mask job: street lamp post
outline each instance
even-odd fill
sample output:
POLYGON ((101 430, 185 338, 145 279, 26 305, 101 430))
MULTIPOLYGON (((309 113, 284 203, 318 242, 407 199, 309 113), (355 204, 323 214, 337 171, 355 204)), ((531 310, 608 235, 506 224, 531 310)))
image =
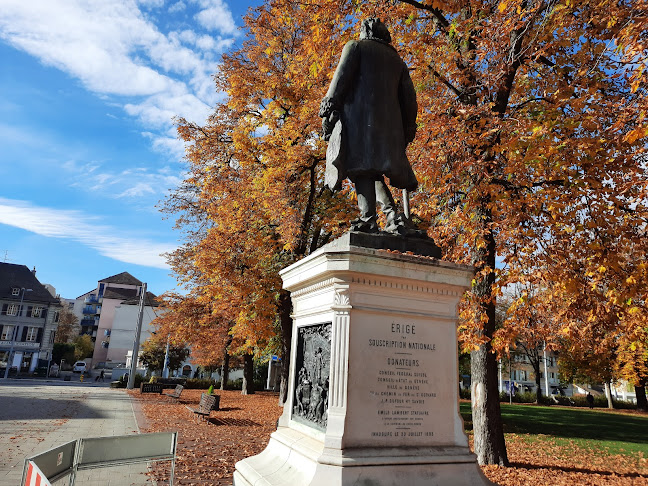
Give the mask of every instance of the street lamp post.
POLYGON ((169 347, 170 349, 169 342, 169 336, 167 336, 167 339, 165 353, 163 369, 162 378, 168 378, 169 374, 169 347))
MULTIPOLYGON (((7 360, 7 364, 5 369, 4 378, 7 379, 9 374, 9 370, 13 361, 13 354, 16 336, 18 328, 17 323, 12 331, 12 338, 9 353, 7 360)), ((25 292, 31 292, 33 289, 27 289, 23 287, 21 290, 21 297, 18 311, 20 316, 22 313, 22 308, 24 297, 25 292)))

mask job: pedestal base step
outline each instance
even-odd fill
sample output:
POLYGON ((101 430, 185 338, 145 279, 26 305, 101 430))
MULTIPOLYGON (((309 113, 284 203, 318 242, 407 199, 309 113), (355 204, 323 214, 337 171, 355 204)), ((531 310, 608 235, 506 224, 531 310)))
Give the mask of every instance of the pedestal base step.
POLYGON ((465 486, 493 484, 484 476, 476 462, 475 456, 464 448, 442 448, 358 449, 351 451, 333 451, 325 450, 322 443, 296 431, 288 429, 274 432, 266 449, 260 454, 237 463, 234 475, 234 486, 425 486, 465 486))

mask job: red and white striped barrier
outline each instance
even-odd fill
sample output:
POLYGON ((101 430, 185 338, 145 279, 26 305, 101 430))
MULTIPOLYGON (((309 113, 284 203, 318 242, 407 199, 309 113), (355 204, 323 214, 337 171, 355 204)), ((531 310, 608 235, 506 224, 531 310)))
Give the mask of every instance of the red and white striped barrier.
POLYGON ((48 480, 46 476, 41 472, 34 462, 30 461, 29 460, 27 472, 25 477, 25 481, 22 486, 51 486, 51 484, 48 480))

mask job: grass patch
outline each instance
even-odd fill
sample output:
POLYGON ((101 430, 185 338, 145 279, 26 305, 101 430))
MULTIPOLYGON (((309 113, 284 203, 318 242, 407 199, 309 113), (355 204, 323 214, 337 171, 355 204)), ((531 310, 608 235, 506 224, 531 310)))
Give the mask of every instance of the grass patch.
MULTIPOLYGON (((559 446, 573 444, 593 452, 599 451, 603 454, 613 454, 634 455, 641 452, 644 458, 648 456, 648 417, 570 408, 501 404, 502 417, 505 433, 524 435, 531 441, 550 441, 559 446)), ((470 403, 460 403, 460 409, 467 430, 472 430, 472 419, 470 403)))

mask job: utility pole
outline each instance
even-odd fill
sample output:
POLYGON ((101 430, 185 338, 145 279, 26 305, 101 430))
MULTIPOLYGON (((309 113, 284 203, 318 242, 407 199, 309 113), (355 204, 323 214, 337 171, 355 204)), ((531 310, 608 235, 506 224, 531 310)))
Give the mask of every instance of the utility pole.
POLYGON ((135 377, 137 366, 141 331, 146 293, 147 291, 147 284, 143 283, 141 290, 137 325, 133 345, 131 367, 127 385, 127 389, 133 389, 134 387, 135 377))
POLYGON ((162 378, 168 378, 169 374, 169 351, 170 345, 169 340, 169 336, 167 336, 166 348, 165 353, 163 369, 162 378))
POLYGON ((549 388, 548 372, 547 361, 547 357, 546 342, 544 342, 543 345, 543 354, 544 366, 545 384, 546 396, 550 398, 551 394, 549 388))

